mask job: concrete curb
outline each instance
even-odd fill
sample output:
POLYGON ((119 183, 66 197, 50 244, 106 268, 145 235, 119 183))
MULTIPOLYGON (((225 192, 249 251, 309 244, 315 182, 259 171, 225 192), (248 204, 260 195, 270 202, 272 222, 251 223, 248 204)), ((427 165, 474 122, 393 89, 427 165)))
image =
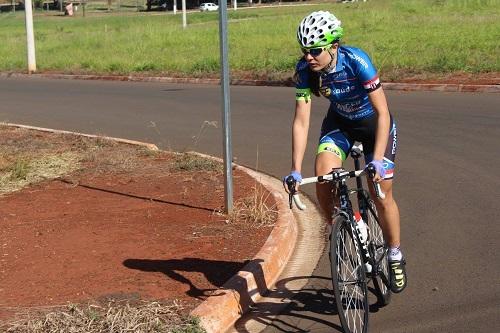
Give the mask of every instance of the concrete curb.
MULTIPOLYGON (((236 321, 267 293, 283 271, 294 250, 298 235, 298 227, 296 219, 288 206, 288 198, 280 182, 274 178, 241 166, 235 165, 235 168, 245 172, 266 188, 273 196, 277 204, 278 217, 274 227, 265 243, 256 255, 243 269, 230 279, 218 290, 190 313, 194 316, 199 317, 202 325, 208 333, 220 333, 228 331, 236 321)), ((206 157, 210 156, 199 154, 206 157)))
MULTIPOLYGON (((234 165, 234 168, 243 171, 253 178, 273 195, 276 202, 278 217, 274 227, 264 245, 253 259, 239 272, 225 283, 219 291, 213 294, 191 312, 192 315, 200 318, 202 326, 206 329, 207 333, 219 333, 227 331, 252 305, 264 296, 280 275, 293 252, 298 236, 298 226, 295 218, 288 206, 288 198, 279 181, 269 176, 239 165, 234 165)), ((141 146, 153 150, 160 150, 154 144, 112 137, 86 134, 82 133, 9 123, 0 123, 1 125, 53 133, 74 135, 92 138, 100 138, 126 144, 141 146)), ((219 160, 219 158, 197 153, 198 155, 219 160)))
POLYGON ((126 144, 142 146, 148 149, 153 150, 160 150, 156 145, 150 143, 146 143, 132 140, 110 137, 106 136, 93 135, 76 132, 60 130, 31 126, 19 124, 1 122, 2 125, 14 127, 34 130, 53 133, 59 134, 63 134, 76 135, 91 138, 99 138, 126 144))
MULTIPOLYGON (((67 74, 48 74, 4 73, 0 73, 0 78, 37 78, 60 79, 94 80, 117 81, 146 82, 178 83, 176 84, 207 84, 216 85, 220 84, 220 79, 201 78, 163 77, 122 76, 106 75, 67 74)), ((388 82, 382 84, 385 90, 408 91, 428 91, 451 92, 471 92, 500 93, 500 83, 492 85, 468 84, 450 84, 442 83, 428 84, 388 82)), ((293 86, 292 80, 259 80, 231 79, 230 85, 265 86, 293 86)))

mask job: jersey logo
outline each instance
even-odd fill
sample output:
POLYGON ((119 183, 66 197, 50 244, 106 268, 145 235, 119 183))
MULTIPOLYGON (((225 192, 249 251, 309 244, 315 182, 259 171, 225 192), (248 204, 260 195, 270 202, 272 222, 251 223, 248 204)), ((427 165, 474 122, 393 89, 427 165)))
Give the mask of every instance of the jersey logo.
POLYGON ((331 89, 329 87, 325 86, 324 87, 320 87, 320 89, 319 89, 321 94, 325 97, 329 97, 331 94, 331 89))

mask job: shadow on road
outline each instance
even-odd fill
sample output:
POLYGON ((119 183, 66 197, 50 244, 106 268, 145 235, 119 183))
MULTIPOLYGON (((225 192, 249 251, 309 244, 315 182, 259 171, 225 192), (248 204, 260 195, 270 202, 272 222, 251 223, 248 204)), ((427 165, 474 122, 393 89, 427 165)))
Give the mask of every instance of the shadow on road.
MULTIPOLYGON (((337 309, 331 285, 331 277, 319 276, 300 276, 280 280, 276 284, 274 289, 270 290, 264 301, 252 305, 248 313, 237 321, 235 325, 235 332, 246 333, 252 332, 255 324, 266 327, 263 333, 286 332, 343 332, 339 322, 337 309), (307 285, 300 287, 304 284, 296 284, 301 280, 307 280, 307 285)), ((376 312, 379 308, 376 299, 369 299, 370 305, 369 312, 376 312)), ((369 287, 369 293, 374 294, 374 289, 369 287)))

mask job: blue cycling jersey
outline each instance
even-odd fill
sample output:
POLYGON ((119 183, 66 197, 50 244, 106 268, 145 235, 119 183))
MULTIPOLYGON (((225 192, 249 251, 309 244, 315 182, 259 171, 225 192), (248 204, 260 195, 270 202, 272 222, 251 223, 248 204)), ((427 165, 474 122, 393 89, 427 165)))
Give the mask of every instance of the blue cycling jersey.
MULTIPOLYGON (((344 117, 351 120, 357 120, 369 117, 373 115, 374 111, 368 97, 368 92, 375 90, 380 86, 380 83, 377 72, 368 55, 359 48, 340 46, 337 53, 337 63, 334 69, 327 73, 321 72, 319 80, 320 93, 330 100, 330 112, 335 112, 344 117)), ((296 86, 296 99, 309 101, 311 92, 310 75, 317 75, 311 71, 306 60, 303 57, 297 64, 296 69, 298 76, 296 86)))

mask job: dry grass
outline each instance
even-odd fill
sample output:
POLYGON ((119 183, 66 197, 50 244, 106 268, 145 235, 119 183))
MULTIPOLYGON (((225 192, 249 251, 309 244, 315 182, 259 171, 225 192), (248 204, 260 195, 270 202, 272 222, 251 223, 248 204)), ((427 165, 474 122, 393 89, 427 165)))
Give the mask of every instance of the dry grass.
POLYGON ((234 205, 233 210, 228 216, 229 223, 240 221, 260 227, 272 226, 275 222, 278 214, 277 208, 271 197, 271 193, 266 191, 261 184, 256 184, 253 189, 253 194, 241 200, 236 201, 234 205))
POLYGON ((26 186, 48 179, 53 179, 69 173, 79 168, 79 155, 73 152, 67 152, 59 154, 46 154, 39 156, 24 156, 14 160, 10 166, 7 163, 0 171, 0 194, 12 192, 21 189, 26 186))
POLYGON ((176 333, 200 333, 205 332, 200 326, 197 318, 186 317, 181 314, 183 307, 177 302, 167 305, 156 302, 149 302, 135 305, 111 302, 105 306, 91 304, 87 306, 69 305, 65 308, 39 315, 38 317, 33 317, 33 313, 27 314, 23 318, 3 324, 0 328, 0 332, 11 333, 47 333, 51 332, 92 333, 120 333, 124 332, 145 333, 167 332, 176 333))
POLYGON ((0 195, 19 190, 29 185, 35 184, 41 181, 63 177, 80 170, 87 168, 89 164, 94 166, 87 171, 97 174, 127 172, 143 166, 145 159, 159 157, 158 151, 153 153, 145 148, 121 144, 114 141, 101 138, 91 138, 69 134, 56 134, 0 125, 0 195))
POLYGON ((171 164, 171 171, 211 171, 219 173, 223 173, 223 167, 221 163, 213 159, 203 157, 196 154, 188 153, 184 153, 180 154, 175 154, 173 160, 171 164))

